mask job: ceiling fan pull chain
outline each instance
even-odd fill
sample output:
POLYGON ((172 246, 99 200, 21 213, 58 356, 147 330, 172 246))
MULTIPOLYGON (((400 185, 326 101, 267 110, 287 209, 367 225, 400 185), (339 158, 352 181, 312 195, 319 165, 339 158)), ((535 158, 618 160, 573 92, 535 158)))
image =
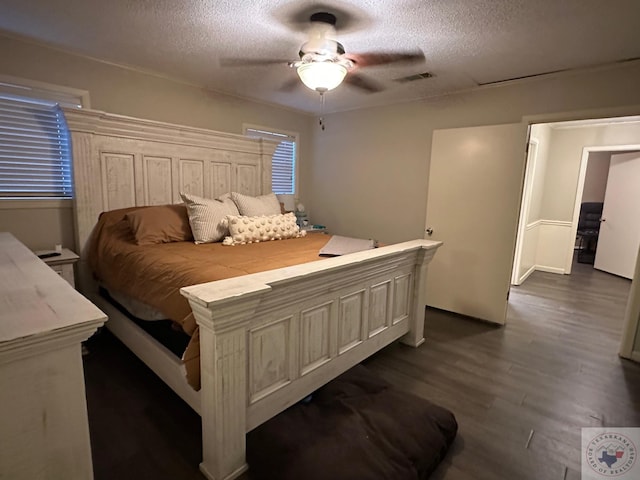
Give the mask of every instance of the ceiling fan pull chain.
POLYGON ((322 130, 324 131, 325 130, 324 117, 323 119, 324 113, 324 109, 325 101, 324 92, 320 92, 321 106, 321 111, 319 119, 319 124, 322 130))

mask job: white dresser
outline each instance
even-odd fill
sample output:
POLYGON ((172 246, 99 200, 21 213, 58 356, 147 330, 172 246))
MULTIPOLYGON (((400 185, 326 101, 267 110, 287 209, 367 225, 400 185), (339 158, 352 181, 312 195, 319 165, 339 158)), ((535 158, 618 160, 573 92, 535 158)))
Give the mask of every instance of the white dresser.
POLYGON ((92 479, 93 475, 81 352, 81 343, 93 334, 106 320, 106 315, 79 293, 72 286, 9 233, 0 233, 0 477, 14 480, 63 479, 92 479))

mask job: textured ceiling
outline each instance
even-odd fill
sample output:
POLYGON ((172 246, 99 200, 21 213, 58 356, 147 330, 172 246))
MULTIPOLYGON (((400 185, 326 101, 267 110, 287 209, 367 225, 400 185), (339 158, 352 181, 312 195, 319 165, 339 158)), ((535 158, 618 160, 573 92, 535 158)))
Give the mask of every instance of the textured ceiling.
POLYGON ((345 84, 327 94, 325 111, 330 112, 412 100, 475 87, 482 84, 558 71, 587 68, 640 57, 640 0, 353 0, 347 1, 215 0, 0 0, 0 29, 72 52, 154 73, 218 91, 280 105, 315 114, 319 112, 319 96, 301 85, 292 91, 283 92, 281 87, 297 75, 286 63, 257 66, 221 66, 220 59, 271 59, 296 60, 300 46, 306 39, 307 17, 315 11, 331 11, 337 15, 337 38, 349 53, 422 49, 426 59, 420 64, 368 67, 358 72, 384 86, 384 91, 370 95, 345 84), (408 83, 397 83, 394 79, 426 71, 433 73, 435 77, 408 83))

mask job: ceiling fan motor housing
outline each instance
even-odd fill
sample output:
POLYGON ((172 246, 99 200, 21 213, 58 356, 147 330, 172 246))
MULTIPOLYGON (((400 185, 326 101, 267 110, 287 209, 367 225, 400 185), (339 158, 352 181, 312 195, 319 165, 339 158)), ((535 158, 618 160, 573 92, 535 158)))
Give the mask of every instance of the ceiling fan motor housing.
POLYGON ((336 25, 336 18, 333 14, 326 12, 316 12, 310 16, 310 21, 312 22, 325 23, 334 26, 336 25))
POLYGON ((300 53, 301 60, 306 54, 312 54, 316 57, 316 61, 324 61, 328 60, 333 61, 337 60, 337 57, 345 53, 343 45, 337 42, 335 29, 336 17, 332 14, 325 12, 319 12, 311 15, 310 20, 311 24, 308 33, 308 41, 301 46, 300 53))
POLYGON ((342 44, 334 40, 324 38, 320 40, 311 40, 303 44, 299 52, 299 55, 301 59, 306 55, 312 55, 316 57, 327 57, 326 60, 331 60, 345 54, 345 50, 342 44))

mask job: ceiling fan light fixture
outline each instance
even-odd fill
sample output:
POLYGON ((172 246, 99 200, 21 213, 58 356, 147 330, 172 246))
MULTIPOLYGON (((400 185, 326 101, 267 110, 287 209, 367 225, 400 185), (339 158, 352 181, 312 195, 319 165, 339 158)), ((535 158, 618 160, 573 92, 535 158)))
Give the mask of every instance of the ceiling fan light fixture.
POLYGON ((304 63, 297 67, 297 72, 300 78, 305 85, 312 90, 323 93, 333 89, 340 85, 344 79, 347 73, 347 68, 343 65, 339 63, 328 61, 320 62, 304 63))

